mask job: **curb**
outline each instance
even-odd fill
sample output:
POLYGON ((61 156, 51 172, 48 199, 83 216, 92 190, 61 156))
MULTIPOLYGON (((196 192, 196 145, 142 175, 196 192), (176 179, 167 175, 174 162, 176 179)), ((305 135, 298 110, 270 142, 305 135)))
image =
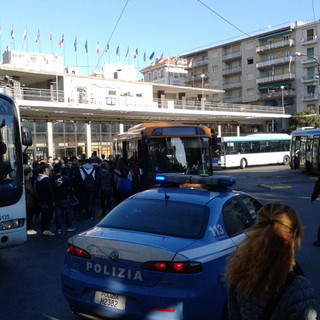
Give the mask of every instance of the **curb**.
POLYGON ((272 189, 270 190, 281 189, 288 189, 293 187, 288 185, 283 185, 273 186, 264 184, 260 184, 257 186, 267 189, 272 189))

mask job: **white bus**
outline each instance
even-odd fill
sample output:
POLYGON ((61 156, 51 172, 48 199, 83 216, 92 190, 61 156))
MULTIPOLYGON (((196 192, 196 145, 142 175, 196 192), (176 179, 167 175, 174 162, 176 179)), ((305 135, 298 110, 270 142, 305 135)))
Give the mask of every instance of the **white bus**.
POLYGON ((32 142, 30 130, 26 128, 20 131, 20 122, 19 111, 12 99, 0 93, 0 249, 10 247, 16 246, 25 242, 27 238, 26 233, 26 209, 24 185, 22 139, 25 145, 30 146, 32 142))
POLYGON ((290 160, 290 145, 291 137, 287 134, 277 134, 272 133, 268 134, 254 134, 246 136, 232 137, 221 137, 221 152, 219 165, 224 168, 239 167, 243 169, 248 166, 275 164, 289 164, 290 160))

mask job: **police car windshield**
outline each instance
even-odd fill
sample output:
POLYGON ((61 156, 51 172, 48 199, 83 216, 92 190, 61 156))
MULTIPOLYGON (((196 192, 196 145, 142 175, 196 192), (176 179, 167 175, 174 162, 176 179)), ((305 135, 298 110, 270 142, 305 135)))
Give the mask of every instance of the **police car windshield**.
POLYGON ((169 236, 196 239, 202 237, 206 229, 209 213, 209 209, 206 207, 188 203, 176 202, 164 200, 130 199, 125 201, 112 210, 97 226, 104 227, 121 229, 158 234, 169 236))

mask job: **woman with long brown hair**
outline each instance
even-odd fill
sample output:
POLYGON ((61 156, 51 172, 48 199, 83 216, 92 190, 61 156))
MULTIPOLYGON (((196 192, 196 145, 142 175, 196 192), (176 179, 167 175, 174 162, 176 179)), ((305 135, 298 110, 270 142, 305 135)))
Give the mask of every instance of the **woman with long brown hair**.
POLYGON ((300 245, 303 234, 302 226, 299 216, 293 208, 287 205, 273 202, 265 205, 259 210, 256 224, 247 231, 245 238, 231 256, 226 267, 226 280, 229 287, 228 308, 229 320, 256 320, 268 319, 277 320, 313 320, 317 318, 313 288, 308 279, 301 275, 297 275, 294 271, 296 265, 294 257, 295 244, 300 245))

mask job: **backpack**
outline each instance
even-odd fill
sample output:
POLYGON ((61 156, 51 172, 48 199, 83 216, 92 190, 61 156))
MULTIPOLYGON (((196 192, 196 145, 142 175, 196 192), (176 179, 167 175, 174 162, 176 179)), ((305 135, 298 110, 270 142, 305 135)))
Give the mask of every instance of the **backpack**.
POLYGON ((85 175, 84 184, 85 190, 88 192, 92 192, 96 191, 96 184, 95 180, 93 176, 93 173, 95 169, 94 167, 91 172, 90 171, 89 175, 85 169, 81 167, 81 168, 85 175))
POLYGON ((116 175, 121 178, 120 182, 119 191, 123 194, 128 194, 132 192, 132 184, 130 180, 126 177, 122 177, 117 173, 115 172, 116 175))
POLYGON ((112 190, 112 175, 109 171, 106 175, 101 174, 101 171, 99 174, 99 188, 101 192, 105 194, 106 193, 110 193, 112 190))

